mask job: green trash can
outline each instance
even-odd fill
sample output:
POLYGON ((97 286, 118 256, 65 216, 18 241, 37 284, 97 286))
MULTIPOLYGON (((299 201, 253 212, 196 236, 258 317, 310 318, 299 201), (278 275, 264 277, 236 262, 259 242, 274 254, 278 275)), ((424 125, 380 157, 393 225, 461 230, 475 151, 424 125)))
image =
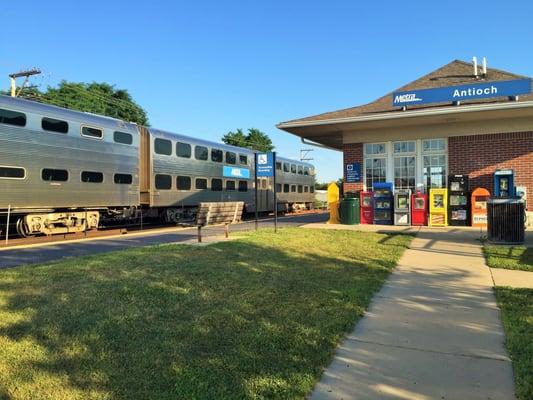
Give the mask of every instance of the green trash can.
POLYGON ((360 198, 344 198, 340 204, 340 214, 341 224, 351 225, 360 224, 360 198))

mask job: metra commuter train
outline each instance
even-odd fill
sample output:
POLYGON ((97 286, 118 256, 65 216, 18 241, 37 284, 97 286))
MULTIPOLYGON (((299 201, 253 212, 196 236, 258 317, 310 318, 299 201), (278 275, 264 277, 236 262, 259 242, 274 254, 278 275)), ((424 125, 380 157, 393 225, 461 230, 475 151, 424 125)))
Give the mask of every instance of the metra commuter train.
MULTIPOLYGON (((159 218, 164 221, 176 223, 194 217, 198 203, 208 201, 245 201, 245 212, 254 212, 254 152, 248 149, 221 144, 141 126, 116 119, 57 107, 17 98, 0 96, 0 215, 3 231, 8 215, 21 236, 85 231, 102 225, 148 218, 159 218)), ((299 207, 311 208, 314 198, 314 168, 310 164, 278 157, 276 165, 277 175, 278 210, 288 210, 299 207)), ((273 189, 267 177, 258 181, 258 212, 273 211, 273 189)))

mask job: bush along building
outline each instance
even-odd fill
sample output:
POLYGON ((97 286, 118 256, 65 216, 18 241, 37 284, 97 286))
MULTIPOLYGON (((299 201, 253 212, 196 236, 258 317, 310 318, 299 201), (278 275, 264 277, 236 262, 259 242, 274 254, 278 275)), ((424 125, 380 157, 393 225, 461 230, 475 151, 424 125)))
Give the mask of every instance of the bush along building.
POLYGON ((446 188, 451 175, 463 175, 467 177, 470 190, 480 187, 486 188, 493 195, 497 192, 495 174, 498 169, 502 173, 513 172, 514 185, 527 201, 530 224, 533 219, 531 215, 533 208, 533 98, 531 77, 486 67, 485 59, 480 67, 474 57, 472 63, 456 60, 389 93, 368 104, 280 123, 279 128, 302 138, 304 142, 309 141, 344 152, 344 193, 371 190, 376 183, 392 182, 395 190, 409 189, 414 193, 418 191, 427 192, 431 188, 446 188))

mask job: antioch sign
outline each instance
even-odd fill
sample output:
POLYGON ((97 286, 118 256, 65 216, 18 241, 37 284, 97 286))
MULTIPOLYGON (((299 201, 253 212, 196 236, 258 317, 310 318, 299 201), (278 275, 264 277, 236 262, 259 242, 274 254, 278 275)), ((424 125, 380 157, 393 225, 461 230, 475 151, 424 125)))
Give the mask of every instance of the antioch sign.
POLYGON ((531 93, 531 79, 522 79, 518 80, 504 81, 487 82, 472 84, 439 88, 423 89, 417 89, 409 91, 396 92, 392 94, 393 106, 406 106, 418 104, 449 102, 484 98, 514 96, 531 93))

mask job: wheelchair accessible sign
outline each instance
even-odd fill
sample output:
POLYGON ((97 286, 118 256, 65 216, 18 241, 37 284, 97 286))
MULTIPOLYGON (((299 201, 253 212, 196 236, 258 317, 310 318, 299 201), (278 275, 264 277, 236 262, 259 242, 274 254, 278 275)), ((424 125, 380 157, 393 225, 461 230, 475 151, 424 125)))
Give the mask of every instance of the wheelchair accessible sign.
POLYGON ((346 183, 352 183, 361 182, 360 165, 360 163, 352 163, 350 164, 346 164, 346 183))
POLYGON ((274 176, 274 157, 272 152, 268 153, 257 153, 256 171, 257 177, 270 177, 274 176))

